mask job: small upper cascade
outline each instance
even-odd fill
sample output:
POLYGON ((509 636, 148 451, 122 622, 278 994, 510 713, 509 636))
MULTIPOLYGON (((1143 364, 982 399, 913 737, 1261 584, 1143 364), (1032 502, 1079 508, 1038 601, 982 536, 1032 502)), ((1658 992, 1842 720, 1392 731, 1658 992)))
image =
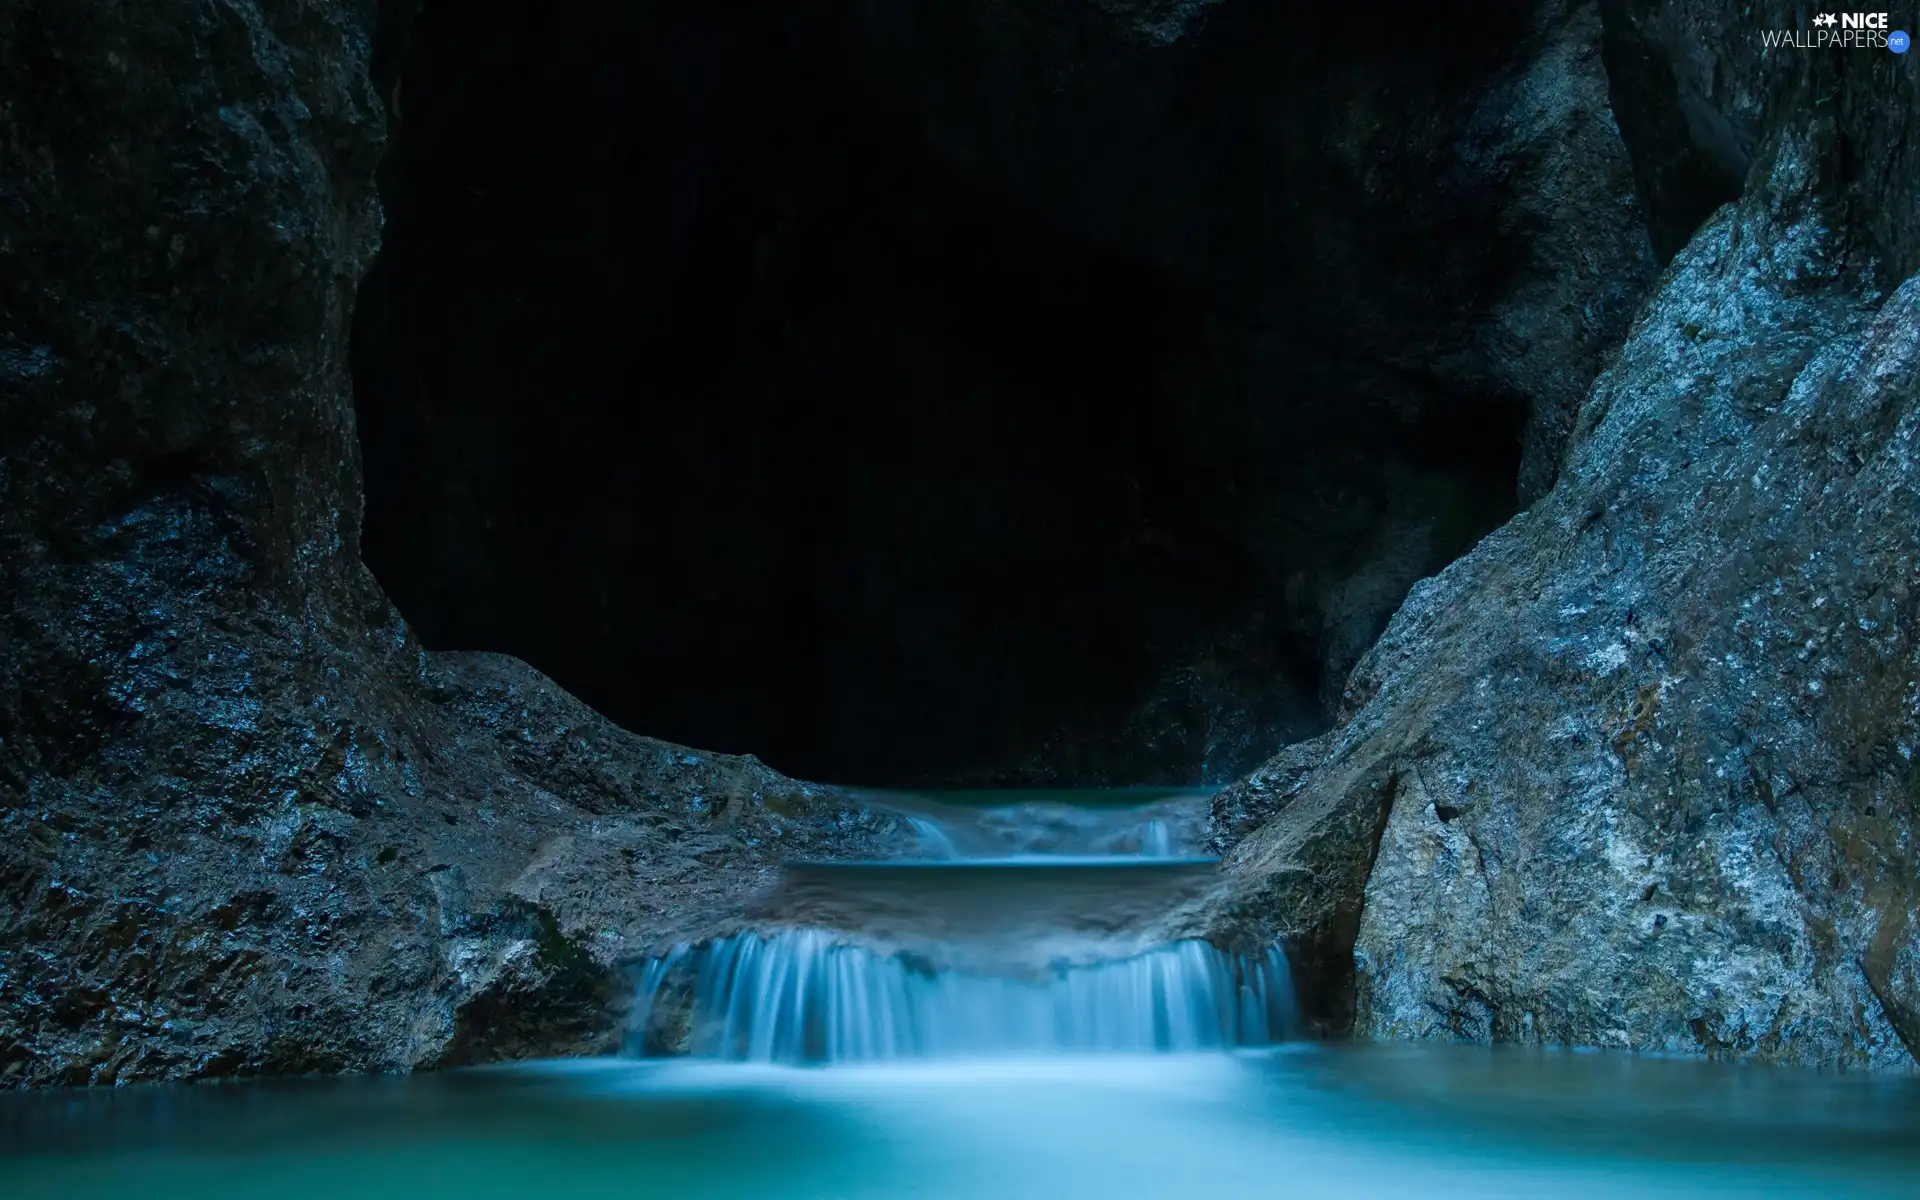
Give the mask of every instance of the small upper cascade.
POLYGON ((1205 852, 1212 788, 1139 788, 1027 790, 1000 792, 888 792, 851 789, 849 793, 876 807, 897 813, 913 833, 915 857, 940 860, 995 859, 1036 856, 1176 858, 1205 852))
POLYGON ((952 860, 961 857, 952 839, 945 828, 937 821, 930 817, 906 813, 905 818, 914 835, 919 848, 929 859, 952 860))
POLYGON ((1167 821, 1157 817, 1149 820, 1143 828, 1141 852, 1148 857, 1167 858, 1175 856, 1175 845, 1173 833, 1167 821))
POLYGON ((762 936, 748 932, 698 947, 684 946, 647 964, 628 1036, 630 1052, 650 1053, 678 1043, 694 1055, 724 1059, 790 1063, 969 1057, 1016 1054, 1189 1052, 1268 1043, 1288 1036, 1294 1027, 1294 1004, 1286 960, 1278 948, 1258 957, 1231 955, 1201 940, 1174 942, 1126 959, 1056 969, 1039 980, 934 970, 903 955, 883 954, 820 930, 798 929, 762 936))

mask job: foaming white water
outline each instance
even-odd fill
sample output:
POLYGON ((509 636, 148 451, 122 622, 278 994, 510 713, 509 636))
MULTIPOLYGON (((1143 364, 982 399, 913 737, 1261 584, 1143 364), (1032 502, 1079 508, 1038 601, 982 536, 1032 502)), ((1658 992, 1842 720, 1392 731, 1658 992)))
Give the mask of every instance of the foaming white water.
POLYGON ((1148 857, 1167 858, 1175 856, 1174 838, 1167 821, 1155 817, 1147 822, 1142 835, 1142 853, 1148 857))
POLYGON ((916 815, 907 815, 906 820, 922 847, 931 857, 946 860, 958 859, 960 855, 947 831, 937 822, 929 818, 916 815))
POLYGON ((1040 981, 925 969, 902 957, 879 954, 817 930, 793 930, 764 937, 747 933, 699 947, 682 947, 648 965, 642 979, 634 1017, 635 1049, 644 1050, 665 1006, 688 1005, 687 1050, 709 1058, 772 1062, 839 1062, 1073 1052, 1141 1053, 1189 1052, 1278 1041, 1292 1030, 1294 1004, 1287 964, 1277 948, 1258 958, 1229 955, 1200 940, 1175 942, 1127 959, 1060 969, 1040 981))

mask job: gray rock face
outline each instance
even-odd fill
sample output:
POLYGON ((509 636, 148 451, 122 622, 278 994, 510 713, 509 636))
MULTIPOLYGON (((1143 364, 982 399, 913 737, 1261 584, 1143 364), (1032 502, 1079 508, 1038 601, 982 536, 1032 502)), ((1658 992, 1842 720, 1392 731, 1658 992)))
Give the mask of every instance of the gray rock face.
MULTIPOLYGON (((1786 12, 1715 23, 1671 5, 1658 19, 1683 24, 1693 46, 1729 46, 1721 86, 1759 115, 1746 191, 1689 240, 1582 409, 1568 462, 1555 490, 1437 577, 1421 583, 1348 681, 1343 724, 1325 743, 1268 768, 1288 779, 1274 817, 1236 847, 1214 920, 1216 937, 1246 937, 1250 922, 1322 950, 1318 1006, 1344 1012, 1341 942, 1349 928, 1355 1033, 1608 1046, 1844 1066, 1911 1066, 1920 1045, 1916 772, 1920 554, 1920 278, 1897 283, 1914 266, 1910 214, 1915 93, 1911 71, 1892 58, 1798 58, 1756 66, 1744 49, 1757 27, 1794 27, 1786 12), (1315 829, 1361 829, 1383 812, 1378 837, 1314 842, 1315 829)), ((1229 838, 1244 800, 1228 802, 1221 834, 1229 838)), ((1257 795, 1260 773, 1236 794, 1257 795)))
POLYGON ((0 423, 7 431, 0 481, 0 947, 0 1083, 78 1083, 305 1070, 385 1070, 606 1045, 623 992, 613 965, 707 921, 723 927, 782 852, 847 853, 891 836, 889 823, 742 759, 709 758, 620 732, 511 659, 423 655, 358 562, 358 472, 345 362, 346 314, 378 231, 371 184, 385 117, 367 76, 372 4, 158 2, 141 6, 13 4, 0 11, 0 145, 0 423))
POLYGON ((1694 238, 1587 411, 1600 424, 1574 455, 1568 486, 1413 599, 1356 681, 1390 712, 1416 691, 1433 700, 1395 759, 1402 778, 1369 884, 1356 948, 1359 1029, 1380 1036, 1460 1036, 1735 1053, 1847 1066, 1902 1063, 1916 1041, 1915 864, 1914 741, 1916 522, 1912 445, 1920 426, 1920 281, 1902 287, 1877 312, 1843 282, 1795 188, 1808 148, 1789 144, 1774 171, 1778 212, 1731 212, 1694 238))
POLYGON ((1242 952, 1259 950, 1276 938, 1285 943, 1305 1030, 1317 1036, 1346 1036, 1354 1027, 1354 940, 1362 917, 1364 891, 1396 795, 1398 778, 1378 754, 1358 753, 1337 732, 1289 748, 1246 779, 1216 795, 1213 808, 1216 849, 1231 848, 1222 885, 1208 901, 1174 914, 1166 928, 1169 937, 1203 936, 1242 952), (1240 841, 1239 831, 1250 827, 1255 831, 1240 841))

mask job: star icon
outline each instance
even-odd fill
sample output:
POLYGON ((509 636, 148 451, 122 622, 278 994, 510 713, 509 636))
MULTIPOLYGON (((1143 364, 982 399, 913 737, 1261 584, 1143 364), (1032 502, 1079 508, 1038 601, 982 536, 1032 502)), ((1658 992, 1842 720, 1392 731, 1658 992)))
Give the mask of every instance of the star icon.
POLYGON ((1818 15, 1813 18, 1812 24, 1819 26, 1830 27, 1837 24, 1837 19, 1834 14, 1828 13, 1818 15))

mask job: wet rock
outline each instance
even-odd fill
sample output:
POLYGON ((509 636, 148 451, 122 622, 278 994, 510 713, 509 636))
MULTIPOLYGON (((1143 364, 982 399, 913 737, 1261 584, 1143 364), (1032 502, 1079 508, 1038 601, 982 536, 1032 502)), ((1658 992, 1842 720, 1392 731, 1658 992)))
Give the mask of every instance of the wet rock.
POLYGON ((223 746, 172 728, 177 803, 150 805, 101 781, 83 790, 45 779, 8 807, 10 899, 0 997, 6 1004, 5 1045, 16 1083, 76 1083, 315 1070, 396 1070, 614 1049, 631 988, 621 966, 664 945, 733 931, 785 855, 828 858, 900 851, 906 835, 896 821, 742 759, 700 754, 619 731, 520 663, 497 655, 440 656, 400 686, 367 670, 364 683, 394 690, 375 698, 340 685, 358 720, 331 764, 325 747, 255 738, 249 754, 295 779, 246 801, 223 788, 223 746))
POLYGON ((8 147, 0 194, 0 426, 0 598, 0 1080, 15 1085, 410 1067, 609 1046, 617 1025, 614 963, 728 918, 779 856, 888 844, 892 823, 745 759, 708 756, 624 733, 510 658, 423 654, 358 561, 358 467, 346 365, 347 314, 379 229, 372 185, 386 115, 367 73, 373 5, 13 4, 0 13, 0 141, 8 147))
MULTIPOLYGON (((1754 130, 1743 195, 1691 236, 1583 407, 1565 469, 1553 492, 1413 593, 1347 683, 1342 724, 1288 806, 1233 851, 1217 936, 1242 936, 1249 920, 1299 938, 1352 939, 1354 1029, 1361 1035, 1591 1045, 1841 1066, 1912 1066, 1917 1040, 1914 741, 1920 512, 1912 447, 1920 432, 1920 290, 1910 204, 1916 99, 1910 70, 1891 56, 1794 54, 1764 63, 1751 49, 1754 27, 1796 27, 1779 5, 1748 18, 1670 5, 1647 6, 1718 63, 1714 95, 1739 99, 1723 115, 1754 130), (1318 800, 1356 825, 1369 808, 1360 781, 1393 781, 1375 852, 1362 831, 1333 860, 1314 856, 1294 810, 1318 800)), ((1636 147, 1643 170, 1666 171, 1685 147, 1636 147)), ((1672 101, 1620 94, 1633 80, 1615 77, 1617 107, 1672 101)))
POLYGON ((1914 735, 1909 691, 1916 667, 1905 601, 1915 565, 1908 466, 1920 284, 1898 291, 1871 321, 1858 294, 1786 300, 1736 247, 1772 240, 1732 215, 1700 234, 1594 403, 1614 408, 1575 460, 1579 477, 1618 499, 1598 513, 1575 498, 1543 506, 1409 606, 1381 658, 1433 641, 1389 668, 1373 706, 1405 704, 1409 668, 1436 705, 1381 844, 1356 947, 1361 1029, 1383 1036, 1460 1036, 1735 1053, 1847 1066, 1902 1062, 1913 995, 1905 930, 1919 898, 1903 848, 1915 817, 1904 750, 1914 735), (1651 444, 1677 421, 1732 434, 1718 453, 1651 444), (1678 343, 1696 315, 1737 330, 1726 349, 1688 354, 1678 343), (1491 586, 1508 596, 1506 638, 1458 607, 1491 586), (1728 319, 1741 302, 1769 313, 1761 331, 1728 319), (1547 572, 1535 537, 1567 547, 1547 572))
POLYGON ((1224 854, 1275 815, 1293 803, 1318 767, 1326 760, 1335 735, 1330 733, 1288 746, 1256 771, 1212 796, 1208 818, 1208 848, 1217 854, 1224 854))
POLYGON ((1277 940, 1285 950, 1305 1031, 1314 1036, 1343 1036, 1353 1029, 1354 962, 1352 946, 1362 918, 1364 889, 1401 782, 1392 765, 1368 745, 1337 741, 1331 735, 1292 747, 1248 779, 1215 797, 1215 844, 1233 844, 1223 865, 1224 877, 1208 900, 1175 915, 1168 927, 1177 936, 1204 935, 1239 952, 1256 952, 1277 940), (1242 840, 1233 833, 1250 822, 1257 827, 1242 840))

